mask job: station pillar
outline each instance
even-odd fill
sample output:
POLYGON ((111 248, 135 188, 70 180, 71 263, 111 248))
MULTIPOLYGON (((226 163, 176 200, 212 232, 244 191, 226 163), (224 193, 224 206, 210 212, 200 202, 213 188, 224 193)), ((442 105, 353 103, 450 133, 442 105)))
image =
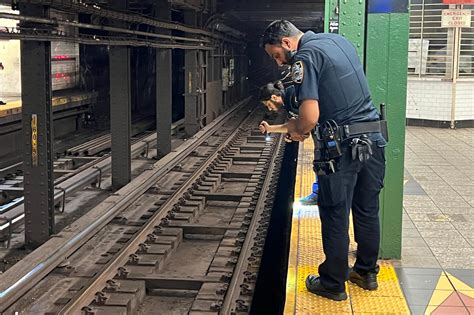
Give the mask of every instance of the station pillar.
MULTIPOLYGON (((50 235, 54 233, 55 222, 54 217, 53 139, 51 58, 51 43, 39 41, 21 41, 21 75, 22 97, 22 127, 24 148, 23 153, 24 193, 25 227, 25 246, 30 249, 34 249, 48 240, 50 235)), ((42 18, 48 17, 48 9, 42 5, 20 4, 20 11, 22 15, 31 16, 42 18)))
POLYGON ((377 106, 382 103, 386 104, 389 129, 389 143, 385 149, 386 165, 385 186, 380 197, 381 242, 380 247, 380 258, 401 258, 401 246, 403 198, 405 127, 408 41, 409 27, 408 0, 360 0, 356 1, 348 0, 325 0, 325 31, 340 34, 352 41, 364 65, 372 94, 373 101, 377 106))
MULTIPOLYGON (((172 80, 172 53, 171 49, 156 49, 156 114, 157 136, 157 158, 161 158, 172 150, 171 141, 172 111, 172 95, 173 91, 172 80)), ((156 17, 162 20, 167 21, 171 20, 171 3, 167 0, 163 0, 155 2, 156 8, 156 17)), ((170 35, 171 31, 165 31, 158 29, 155 32, 170 35)))

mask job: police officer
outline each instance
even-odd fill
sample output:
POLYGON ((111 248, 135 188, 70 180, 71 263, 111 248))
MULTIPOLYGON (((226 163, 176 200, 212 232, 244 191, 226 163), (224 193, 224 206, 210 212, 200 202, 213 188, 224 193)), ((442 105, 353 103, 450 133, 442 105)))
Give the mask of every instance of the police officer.
POLYGON ((289 120, 286 127, 292 140, 302 141, 305 134, 311 131, 318 140, 318 146, 315 151, 314 168, 319 180, 319 208, 322 230, 323 249, 325 254, 325 260, 319 267, 319 276, 309 275, 306 280, 306 287, 312 293, 334 300, 346 300, 345 283, 347 279, 365 289, 372 290, 377 288, 377 274, 379 270, 377 263, 380 237, 379 216, 379 194, 383 186, 385 167, 384 147, 387 143, 381 133, 380 116, 372 102, 367 81, 355 49, 351 43, 341 36, 334 34, 316 34, 310 31, 303 33, 287 20, 279 20, 271 23, 264 32, 261 41, 262 48, 279 64, 292 64, 292 79, 295 85, 295 93, 299 106, 299 118, 289 120), (349 212, 352 207, 355 238, 357 245, 356 262, 351 270, 348 265, 349 225, 349 212), (315 129, 318 122, 320 127, 315 129))

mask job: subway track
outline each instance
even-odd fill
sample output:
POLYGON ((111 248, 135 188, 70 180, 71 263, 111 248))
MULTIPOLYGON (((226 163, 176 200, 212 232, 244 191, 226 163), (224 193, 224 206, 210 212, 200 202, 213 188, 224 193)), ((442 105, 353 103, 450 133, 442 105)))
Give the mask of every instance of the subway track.
MULTIPOLYGON (((110 134, 107 134, 65 150, 66 156, 60 158, 54 161, 55 187, 55 192, 54 196, 56 205, 60 205, 59 212, 63 213, 65 209, 66 198, 72 195, 91 184, 95 184, 100 189, 103 176, 110 170, 111 166, 110 148, 111 144, 110 139, 110 134)), ((20 171, 20 175, 14 175, 10 173, 7 177, 0 179, 0 190, 2 193, 2 198, 0 198, 0 241, 7 242, 7 247, 9 247, 13 231, 23 223, 24 214, 23 201, 23 177, 20 171)), ((142 132, 134 137, 131 142, 131 153, 132 159, 142 156, 148 159, 149 153, 156 144, 156 133, 152 132, 142 132)), ((182 127, 182 120, 172 125, 172 134, 176 134, 182 127)), ((18 163, 20 168, 22 163, 18 163)))
MULTIPOLYGON (((64 158, 58 159, 55 163, 55 173, 56 177, 55 182, 54 198, 55 204, 60 204, 59 211, 61 213, 65 211, 66 198, 91 184, 95 184, 100 189, 103 176, 111 169, 111 160, 110 153, 102 156, 93 156, 64 158)), ((7 194, 16 193, 10 197, 8 202, 0 206, 0 240, 7 241, 7 248, 11 239, 13 230, 23 223, 24 216, 23 195, 23 175, 11 176, 0 185, 0 190, 7 194)), ((131 153, 132 158, 136 158, 142 155, 147 156, 150 149, 156 142, 156 134, 152 134, 148 133, 136 139, 132 142, 131 153)))
POLYGON ((0 310, 6 314, 22 313, 75 314, 148 314, 152 313, 167 314, 243 314, 249 312, 267 230, 283 147, 281 137, 274 136, 268 141, 256 129, 264 114, 263 110, 250 110, 248 105, 235 108, 190 139, 187 145, 161 160, 125 187, 96 207, 91 212, 31 254, 4 274, 0 286, 0 310))

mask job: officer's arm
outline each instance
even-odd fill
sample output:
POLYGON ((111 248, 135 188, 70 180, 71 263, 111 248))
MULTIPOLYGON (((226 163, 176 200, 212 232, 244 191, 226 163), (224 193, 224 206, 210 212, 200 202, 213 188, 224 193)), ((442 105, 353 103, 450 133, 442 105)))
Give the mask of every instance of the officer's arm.
POLYGON ((319 75, 322 62, 319 54, 315 53, 310 56, 306 53, 301 53, 301 60, 296 61, 292 66, 292 79, 298 85, 298 90, 296 94, 297 101, 299 102, 299 116, 293 124, 290 120, 288 127, 291 137, 295 139, 307 134, 315 127, 319 119, 320 114, 319 107, 319 92, 318 88, 319 84, 319 75))
POLYGON ((317 100, 307 99, 308 100, 303 100, 300 106, 299 112, 299 116, 295 125, 295 132, 301 135, 304 135, 308 133, 315 127, 318 122, 320 113, 319 112, 319 103, 317 100))

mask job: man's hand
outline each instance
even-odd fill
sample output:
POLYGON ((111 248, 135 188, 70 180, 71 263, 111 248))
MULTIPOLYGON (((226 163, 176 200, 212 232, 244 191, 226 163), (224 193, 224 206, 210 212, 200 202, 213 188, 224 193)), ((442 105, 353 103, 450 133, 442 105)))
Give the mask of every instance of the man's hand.
POLYGON ((261 133, 269 132, 270 126, 266 121, 262 121, 259 126, 259 129, 261 133))

